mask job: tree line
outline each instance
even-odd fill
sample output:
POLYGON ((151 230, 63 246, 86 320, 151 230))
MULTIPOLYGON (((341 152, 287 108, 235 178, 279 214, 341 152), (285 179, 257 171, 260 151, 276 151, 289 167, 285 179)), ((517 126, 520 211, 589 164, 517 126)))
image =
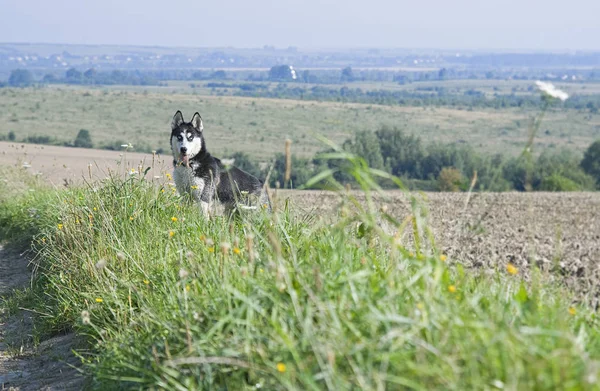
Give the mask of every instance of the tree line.
MULTIPOLYGON (((600 188, 600 140, 590 144, 583 157, 568 148, 555 151, 546 150, 536 157, 526 152, 518 156, 510 157, 497 153, 492 155, 479 153, 469 145, 434 143, 425 145, 420 137, 406 133, 396 128, 382 126, 376 131, 361 131, 343 143, 342 149, 361 157, 369 166, 399 177, 408 188, 415 190, 438 191, 463 191, 469 189, 472 183, 474 191, 576 191, 595 190, 600 188)), ((301 188, 310 178, 326 169, 336 169, 335 179, 342 183, 353 184, 353 178, 345 172, 346 161, 323 159, 320 153, 309 159, 292 156, 290 187, 301 188)), ((245 154, 237 152, 234 156, 235 165, 262 178, 270 171, 270 186, 284 185, 285 165, 285 156, 281 154, 276 155, 272 164, 262 170, 245 154)), ((385 188, 397 187, 392 181, 381 180, 379 184, 385 188)))
MULTIPOLYGON (((433 87, 429 90, 420 89, 416 91, 408 90, 395 91, 389 90, 371 90, 365 91, 360 88, 315 86, 309 87, 293 84, 281 83, 271 90, 264 84, 237 83, 233 85, 210 83, 206 87, 237 88, 233 95, 248 97, 303 100, 328 101, 351 103, 410 106, 440 106, 501 109, 506 108, 523 108, 540 107, 543 102, 538 94, 532 95, 501 94, 496 93, 492 96, 487 96, 483 92, 471 89, 460 94, 452 92, 443 87, 433 87)), ((592 113, 598 113, 600 109, 600 95, 577 95, 562 103, 563 107, 581 110, 588 110, 592 113)))

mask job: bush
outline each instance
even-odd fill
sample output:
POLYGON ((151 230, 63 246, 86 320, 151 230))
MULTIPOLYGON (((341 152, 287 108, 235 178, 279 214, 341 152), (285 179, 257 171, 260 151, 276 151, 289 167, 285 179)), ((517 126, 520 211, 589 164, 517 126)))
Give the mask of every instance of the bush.
POLYGON ((544 191, 550 191, 554 192, 561 191, 578 191, 582 190, 580 186, 572 180, 561 175, 556 173, 544 178, 539 186, 539 190, 544 191))
POLYGON ((29 70, 21 69, 17 69, 12 71, 11 72, 8 81, 8 85, 15 87, 23 87, 30 86, 33 82, 33 76, 29 70))
POLYGON ((591 144, 587 149, 584 154, 583 160, 581 162, 581 166, 584 171, 589 175, 595 179, 597 185, 600 186, 600 139, 591 144))
POLYGON ((444 167, 441 171, 438 178, 438 186, 440 191, 447 192, 459 192, 463 183, 463 179, 462 175, 460 171, 453 167, 444 167))
POLYGON ((85 148, 93 148, 93 144, 90 133, 89 131, 85 129, 81 129, 78 133, 74 141, 73 145, 74 147, 85 148))

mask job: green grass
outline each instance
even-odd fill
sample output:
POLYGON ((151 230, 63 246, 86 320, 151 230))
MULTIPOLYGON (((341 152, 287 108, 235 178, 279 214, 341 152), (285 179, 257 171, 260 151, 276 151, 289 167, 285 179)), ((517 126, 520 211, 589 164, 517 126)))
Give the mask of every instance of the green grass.
MULTIPOLYGON (((0 89, 0 135, 6 136, 10 131, 14 131, 19 142, 28 136, 50 136, 62 142, 72 142, 81 128, 89 130, 95 145, 131 143, 139 150, 168 149, 171 119, 176 110, 182 110, 187 119, 197 110, 203 115, 207 142, 215 156, 225 156, 237 151, 247 152, 255 159, 266 161, 274 154, 283 150, 284 139, 289 138, 294 142, 293 149, 297 156, 310 157, 323 147, 314 135, 321 135, 340 144, 358 130, 376 130, 384 123, 418 135, 428 142, 438 141, 468 143, 482 151, 518 154, 526 140, 530 117, 537 114, 537 110, 521 109, 490 109, 401 107, 309 101, 301 101, 202 95, 210 92, 201 90, 199 95, 194 95, 191 88, 177 84, 173 87, 116 87, 104 88, 53 86, 44 88, 0 89)), ((549 110, 544 126, 536 140, 536 150, 562 145, 582 151, 600 135, 600 115, 574 110, 557 110, 549 110)), ((459 94, 467 85, 455 86, 459 94)), ((488 85, 482 82, 480 89, 489 89, 488 85)))
MULTIPOLYGON (((536 270, 526 278, 520 273, 512 275, 503 270, 464 270, 459 263, 448 265, 438 251, 426 225, 426 206, 414 197, 412 215, 398 223, 372 206, 363 207, 347 197, 332 221, 295 214, 293 206, 279 207, 274 213, 243 216, 233 220, 216 217, 207 222, 199 217, 198 207, 183 203, 168 186, 130 176, 83 187, 59 191, 40 188, 19 198, 3 199, 0 208, 5 234, 28 236, 37 259, 38 273, 27 303, 41 315, 39 328, 47 334, 71 329, 88 337, 91 350, 81 352, 93 389, 258 389, 402 389, 517 389, 530 390, 595 388, 600 352, 597 317, 585 304, 572 307, 570 293, 548 282, 548 276, 536 270), (390 235, 378 228, 380 219, 388 219, 400 233, 409 227, 415 242, 402 243, 395 231, 390 235), (27 208, 36 204, 37 214, 32 215, 27 208)), ((359 164, 353 167, 365 190, 372 191, 368 172, 359 164)))

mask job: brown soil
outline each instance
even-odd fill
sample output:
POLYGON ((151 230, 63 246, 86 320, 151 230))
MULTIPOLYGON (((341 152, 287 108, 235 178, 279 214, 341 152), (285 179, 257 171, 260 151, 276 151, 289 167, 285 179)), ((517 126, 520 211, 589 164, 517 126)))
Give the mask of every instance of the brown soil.
MULTIPOLYGON (((23 309, 9 316, 0 308, 0 390, 36 390, 82 390, 84 379, 76 368, 81 362, 72 352, 76 345, 76 340, 73 334, 57 336, 46 340, 34 347, 33 340, 33 314, 23 309)), ((10 252, 0 246, 0 297, 8 296, 14 289, 23 288, 29 283, 30 274, 26 257, 14 252, 10 252)))
MULTIPOLYGON (((450 262, 459 262, 468 267, 488 269, 501 268, 510 262, 517 266, 526 275, 535 265, 573 290, 578 299, 587 300, 598 308, 600 292, 600 193, 473 193, 466 205, 467 193, 428 193, 424 195, 428 211, 427 223, 432 228, 437 246, 443 253, 447 254, 450 262)), ((316 216, 330 215, 339 206, 340 196, 333 193, 317 191, 281 191, 279 198, 290 198, 296 206, 316 216)), ((385 205, 388 213, 401 220, 411 214, 409 196, 399 191, 385 192, 386 197, 377 197, 377 206, 385 205)), ((411 236, 408 229, 403 235, 403 242, 410 246, 411 236)), ((395 233, 395 227, 382 221, 381 225, 390 233, 395 233)), ((360 193, 354 192, 352 196, 365 200, 360 193)))

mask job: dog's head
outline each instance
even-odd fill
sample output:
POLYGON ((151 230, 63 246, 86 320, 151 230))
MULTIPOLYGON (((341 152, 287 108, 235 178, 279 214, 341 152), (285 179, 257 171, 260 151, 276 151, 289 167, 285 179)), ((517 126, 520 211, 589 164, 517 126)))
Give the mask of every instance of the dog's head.
POLYGON ((198 154, 206 151, 203 135, 203 123, 200 115, 196 112, 192 118, 191 122, 187 123, 184 120, 181 112, 177 111, 172 120, 171 125, 172 129, 170 141, 173 155, 177 163, 189 166, 189 159, 193 159, 198 154))

